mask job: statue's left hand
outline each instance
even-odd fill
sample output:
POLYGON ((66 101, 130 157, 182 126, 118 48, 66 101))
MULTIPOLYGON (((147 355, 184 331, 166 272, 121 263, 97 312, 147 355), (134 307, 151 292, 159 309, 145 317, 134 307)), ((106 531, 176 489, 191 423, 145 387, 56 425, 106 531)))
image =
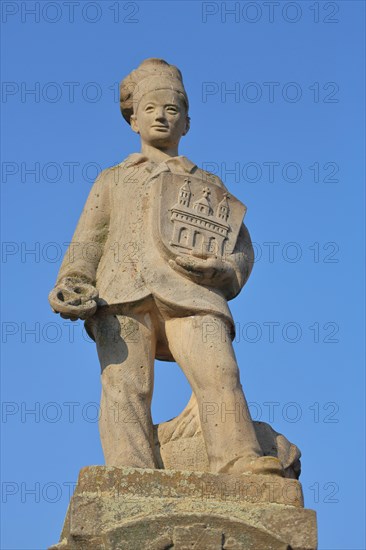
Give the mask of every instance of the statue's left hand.
POLYGON ((216 282, 226 279, 231 276, 234 270, 232 266, 226 261, 220 258, 212 257, 202 258, 188 255, 186 256, 179 256, 169 262, 171 267, 177 271, 201 284, 205 284, 214 286, 216 282))

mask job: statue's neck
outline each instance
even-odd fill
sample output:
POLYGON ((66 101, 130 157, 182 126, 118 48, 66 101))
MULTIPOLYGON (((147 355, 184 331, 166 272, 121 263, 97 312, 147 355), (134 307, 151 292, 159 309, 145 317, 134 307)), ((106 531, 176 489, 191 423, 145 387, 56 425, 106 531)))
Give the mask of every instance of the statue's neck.
POLYGON ((163 162, 169 158, 178 156, 178 147, 174 147, 164 150, 158 149, 152 146, 142 142, 141 149, 141 153, 145 156, 151 161, 155 163, 159 164, 163 162))

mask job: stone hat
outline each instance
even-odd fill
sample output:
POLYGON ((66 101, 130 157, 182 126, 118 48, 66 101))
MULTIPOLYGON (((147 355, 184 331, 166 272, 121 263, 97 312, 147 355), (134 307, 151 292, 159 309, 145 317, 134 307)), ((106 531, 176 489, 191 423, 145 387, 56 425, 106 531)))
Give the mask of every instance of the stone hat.
POLYGON ((179 69, 173 65, 171 65, 162 59, 150 58, 143 61, 138 68, 134 70, 121 81, 120 86, 120 107, 122 114, 126 121, 130 124, 130 118, 139 102, 146 93, 157 90, 166 89, 174 90, 182 95, 186 103, 188 111, 188 98, 183 83, 182 75, 179 69))

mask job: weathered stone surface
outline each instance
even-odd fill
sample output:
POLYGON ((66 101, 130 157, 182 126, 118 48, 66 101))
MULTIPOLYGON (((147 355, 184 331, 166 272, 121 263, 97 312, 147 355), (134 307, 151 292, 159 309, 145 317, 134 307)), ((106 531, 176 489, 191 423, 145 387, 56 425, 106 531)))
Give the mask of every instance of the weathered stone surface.
MULTIPOLYGON (((155 453, 158 458, 159 467, 174 470, 185 470, 203 472, 210 472, 209 462, 203 438, 196 397, 193 395, 181 414, 169 421, 154 426, 155 446, 155 453)), ((297 446, 289 442, 286 437, 276 431, 267 423, 255 421, 253 423, 258 441, 264 455, 277 457, 283 466, 285 477, 289 478, 298 479, 301 471, 300 457, 301 453, 297 446)))
POLYGON ((108 466, 122 467, 187 469, 191 461, 179 462, 182 445, 168 443, 162 426, 159 433, 165 442, 157 456, 151 412, 155 358, 177 362, 187 377, 198 405, 193 411, 200 420, 199 440, 183 441, 187 454, 200 456, 194 469, 237 474, 252 472, 285 475, 283 464, 276 454, 265 457, 257 436, 240 381, 239 370, 232 343, 236 328, 227 302, 237 296, 246 283, 253 267, 254 253, 249 233, 244 223, 246 206, 231 194, 218 176, 200 169, 194 162, 178 154, 179 140, 188 133, 190 124, 188 99, 180 70, 161 59, 147 59, 121 82, 121 108, 124 117, 141 139, 141 152, 130 155, 122 162, 100 174, 90 192, 69 248, 63 260, 55 288, 48 295, 53 311, 70 320, 85 319, 88 332, 96 342, 102 373, 100 432, 105 461, 108 466))
POLYGON ((147 59, 121 82, 121 109, 124 117, 141 139, 141 150, 100 174, 91 190, 69 248, 65 256, 55 286, 49 297, 53 311, 70 320, 86 319, 86 329, 96 343, 102 374, 100 434, 107 467, 91 467, 83 469, 68 511, 61 542, 53 548, 68 550, 168 550, 205 549, 238 550, 313 550, 316 546, 315 515, 303 507, 301 486, 296 480, 300 474, 299 449, 265 423, 253 423, 242 387, 233 345, 235 325, 227 302, 237 296, 246 283, 254 264, 254 250, 244 220, 246 206, 231 194, 219 177, 203 170, 187 158, 178 154, 179 141, 190 130, 189 105, 180 70, 160 59, 147 59), (151 414, 155 359, 177 362, 192 386, 193 397, 179 417, 154 427, 151 414))
POLYGON ((316 550, 315 512, 301 508, 303 504, 301 486, 297 480, 284 479, 277 476, 212 474, 162 470, 124 469, 94 466, 81 469, 78 483, 70 504, 60 543, 51 550, 84 550, 88 549, 113 550, 165 550, 169 548, 184 550, 191 548, 206 550, 316 550))

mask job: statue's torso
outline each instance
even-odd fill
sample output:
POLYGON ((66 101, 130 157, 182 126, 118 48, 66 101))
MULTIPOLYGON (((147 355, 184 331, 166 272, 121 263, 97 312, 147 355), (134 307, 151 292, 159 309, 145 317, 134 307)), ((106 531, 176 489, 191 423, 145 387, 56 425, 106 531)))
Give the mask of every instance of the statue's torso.
MULTIPOLYGON (((124 162, 109 170, 108 181, 110 188, 110 223, 108 236, 97 272, 97 285, 101 298, 111 305, 118 304, 128 304, 140 301, 152 295, 171 305, 195 311, 201 310, 220 314, 232 319, 226 300, 219 292, 197 284, 173 270, 157 245, 153 230, 156 220, 156 206, 154 212, 154 204, 160 175, 164 170, 164 165, 157 166, 147 162, 135 164, 128 160, 139 155, 131 155, 124 162)), ((218 178, 201 170, 189 161, 182 165, 172 163, 170 171, 181 176, 183 182, 185 177, 202 178, 202 185, 218 186, 225 192, 225 188, 218 178)), ((169 211, 160 213, 168 219, 169 211)))

